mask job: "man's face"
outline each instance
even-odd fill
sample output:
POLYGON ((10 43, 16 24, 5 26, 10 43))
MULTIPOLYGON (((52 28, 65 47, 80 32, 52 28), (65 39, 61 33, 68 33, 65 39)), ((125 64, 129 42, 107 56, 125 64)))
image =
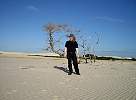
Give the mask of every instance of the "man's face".
POLYGON ((69 37, 69 40, 72 41, 73 41, 73 37, 69 37))

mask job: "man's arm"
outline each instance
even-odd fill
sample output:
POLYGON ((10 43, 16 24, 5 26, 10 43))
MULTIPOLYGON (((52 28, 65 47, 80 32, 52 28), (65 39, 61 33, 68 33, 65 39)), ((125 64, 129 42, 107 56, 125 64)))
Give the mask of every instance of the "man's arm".
POLYGON ((76 55, 79 59, 79 50, 80 49, 76 48, 76 55))
POLYGON ((67 55, 67 47, 65 47, 64 50, 64 57, 68 56, 67 55))

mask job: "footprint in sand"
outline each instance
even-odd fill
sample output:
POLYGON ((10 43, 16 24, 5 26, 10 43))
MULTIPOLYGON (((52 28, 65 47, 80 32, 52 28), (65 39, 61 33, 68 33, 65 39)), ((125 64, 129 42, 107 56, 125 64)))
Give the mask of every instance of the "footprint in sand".
POLYGON ((72 88, 72 85, 66 85, 66 87, 71 88, 72 88))
POLYGON ((135 80, 136 80, 136 78, 134 77, 130 79, 135 80))
POLYGON ((46 89, 42 89, 41 92, 47 92, 47 90, 46 89))
POLYGON ((40 95, 43 95, 48 94, 48 90, 46 89, 41 89, 39 92, 40 95))
POLYGON ((14 93, 18 91, 16 90, 10 90, 14 93))
POLYGON ((71 79, 65 79, 66 83, 67 82, 71 81, 71 79))
POLYGON ((75 90, 79 90, 79 88, 75 88, 75 90))
POLYGON ((112 67, 109 69, 114 70, 119 70, 116 68, 112 67))
POLYGON ((9 91, 5 94, 11 95, 9 94, 11 94, 13 93, 9 91))
POLYGON ((18 84, 25 85, 28 83, 25 81, 21 82, 18 84))
POLYGON ((60 85, 65 85, 65 82, 59 82, 60 85))
POLYGON ((51 100, 59 100, 59 96, 53 96, 53 99, 51 100))
POLYGON ((6 95, 7 94, 10 95, 17 92, 18 91, 14 89, 14 90, 7 91, 6 95))
POLYGON ((31 69, 36 67, 33 66, 24 66, 20 67, 20 69, 31 69))
POLYGON ((67 99, 57 96, 53 96, 53 99, 51 100, 65 100, 67 99))
POLYGON ((42 78, 40 77, 36 77, 37 80, 38 78, 38 80, 42 78))

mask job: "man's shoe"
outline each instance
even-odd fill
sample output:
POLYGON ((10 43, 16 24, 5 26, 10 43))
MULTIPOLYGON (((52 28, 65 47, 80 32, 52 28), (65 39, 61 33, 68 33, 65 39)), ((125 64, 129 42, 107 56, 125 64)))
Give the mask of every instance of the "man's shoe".
POLYGON ((68 75, 71 75, 73 73, 69 72, 68 75))
POLYGON ((76 75, 80 75, 80 73, 76 73, 76 75))

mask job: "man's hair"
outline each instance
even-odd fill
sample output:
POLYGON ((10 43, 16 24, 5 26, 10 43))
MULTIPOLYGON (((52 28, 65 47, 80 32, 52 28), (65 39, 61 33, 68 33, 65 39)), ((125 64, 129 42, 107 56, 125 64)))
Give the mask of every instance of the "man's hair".
POLYGON ((76 41, 76 38, 74 34, 71 34, 67 37, 73 37, 73 42, 76 41))
POLYGON ((76 38, 73 34, 73 41, 76 41, 76 38))

